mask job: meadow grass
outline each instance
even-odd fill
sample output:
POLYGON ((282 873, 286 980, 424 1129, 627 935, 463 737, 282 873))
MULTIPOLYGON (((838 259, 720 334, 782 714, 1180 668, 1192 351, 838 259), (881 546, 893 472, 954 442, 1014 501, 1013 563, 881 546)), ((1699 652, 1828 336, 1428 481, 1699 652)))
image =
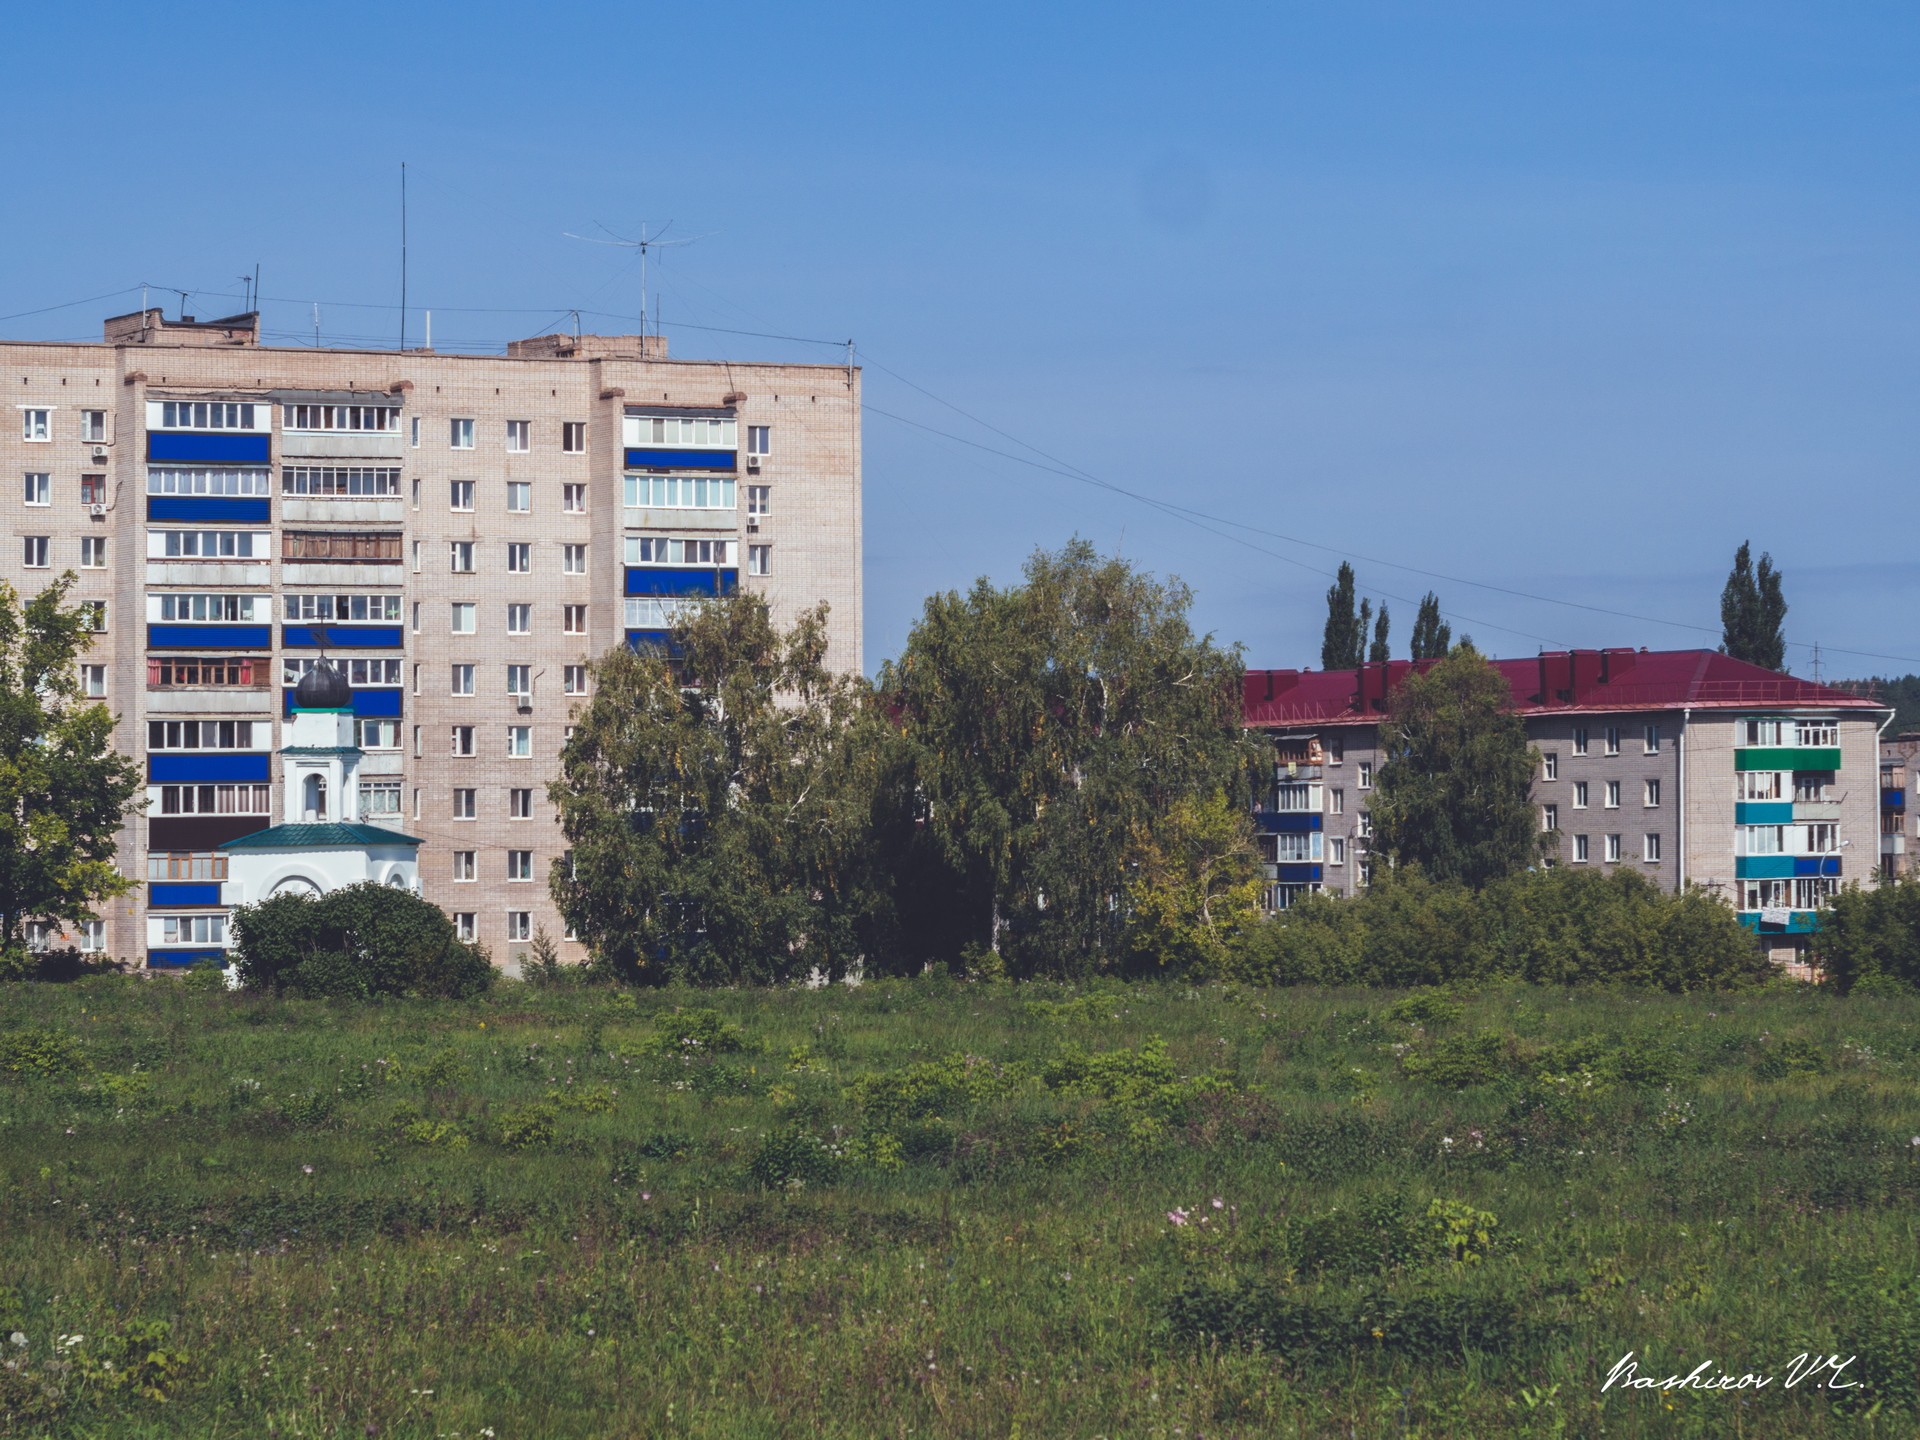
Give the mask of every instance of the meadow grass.
POLYGON ((0 1435, 69 1436, 1143 1436, 1914 1435, 1920 1330, 1914 1202, 1920 1194, 1920 997, 1836 997, 1800 987, 1712 997, 1495 987, 1445 993, 893 982, 824 990, 630 992, 505 986, 476 1002, 334 1004, 113 978, 0 991, 0 1435), (1772 1387, 1738 1394, 1599 1392, 1610 1366, 1630 1349, 1661 1377, 1700 1363, 1776 1376, 1772 1387), (1855 1353, 1851 1391, 1783 1383, 1800 1351, 1855 1353))

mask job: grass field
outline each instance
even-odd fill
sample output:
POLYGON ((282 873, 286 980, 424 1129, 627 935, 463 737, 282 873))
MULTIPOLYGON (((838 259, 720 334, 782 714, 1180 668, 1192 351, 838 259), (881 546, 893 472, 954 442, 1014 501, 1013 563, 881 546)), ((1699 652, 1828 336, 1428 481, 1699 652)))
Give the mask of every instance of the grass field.
POLYGON ((70 1436, 1092 1436, 1913 1435, 1920 1333, 1915 1206, 1920 1191, 1920 1000, 1782 991, 1684 998, 1499 988, 1460 995, 891 983, 825 991, 632 993, 505 986, 483 1002, 333 1006, 117 978, 0 992, 0 1434, 70 1436), (1599 1392, 1609 1368, 1630 1349, 1659 1377, 1697 1365, 1775 1376, 1771 1387, 1735 1393, 1599 1392), (1854 1355, 1845 1390, 1784 1382, 1800 1351, 1854 1355))

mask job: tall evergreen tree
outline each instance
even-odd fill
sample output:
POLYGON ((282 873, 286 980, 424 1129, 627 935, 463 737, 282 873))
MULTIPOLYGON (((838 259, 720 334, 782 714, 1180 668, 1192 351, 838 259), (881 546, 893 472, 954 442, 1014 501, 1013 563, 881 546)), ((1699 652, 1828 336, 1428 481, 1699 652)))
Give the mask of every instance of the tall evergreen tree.
POLYGON ((1421 601, 1413 629, 1411 643, 1412 658, 1417 661, 1444 658, 1450 649, 1451 628, 1442 618, 1437 594, 1429 591, 1421 601))
POLYGON ((1529 795, 1537 761, 1505 678, 1465 642, 1427 671, 1409 676, 1393 693, 1378 737, 1383 760, 1370 809, 1374 850, 1394 865, 1416 865, 1428 878, 1476 886, 1531 866, 1551 851, 1557 836, 1543 831, 1529 795))
POLYGON ((1749 542, 1743 541, 1736 553, 1733 566, 1722 592, 1723 651, 1736 658, 1777 670, 1785 668, 1784 619, 1788 608, 1782 592, 1780 573, 1774 568, 1770 554, 1763 554, 1757 568, 1753 565, 1749 542))
POLYGON ((13 587, 0 581, 0 975, 23 972, 29 966, 23 928, 30 919, 76 925, 95 918, 96 904, 135 888, 114 866, 118 829, 145 785, 142 768, 112 748, 113 713, 81 695, 76 661, 91 643, 86 607, 64 603, 75 577, 69 571, 22 606, 13 587))
POLYGON ((1326 593, 1328 612, 1324 628, 1321 661, 1323 670, 1339 670, 1355 667, 1364 639, 1364 621, 1360 619, 1356 600, 1354 571, 1350 563, 1343 561, 1338 570, 1335 583, 1326 593))
POLYGON ((1390 659, 1389 626, 1389 612, 1387 606, 1383 600, 1374 628, 1372 641, 1367 658, 1370 662, 1384 662, 1390 659))

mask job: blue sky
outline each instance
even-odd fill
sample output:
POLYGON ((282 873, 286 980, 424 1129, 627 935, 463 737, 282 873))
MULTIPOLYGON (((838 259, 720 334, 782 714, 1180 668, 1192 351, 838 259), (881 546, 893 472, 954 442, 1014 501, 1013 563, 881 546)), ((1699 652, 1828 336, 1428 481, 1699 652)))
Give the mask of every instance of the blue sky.
MULTIPOLYGON (((632 315, 638 279, 624 253, 564 237, 666 222, 698 239, 651 272, 676 354, 832 359, 834 350, 684 326, 856 341, 867 361, 867 648, 870 664, 897 651, 928 590, 1015 576, 1026 553, 1077 534, 1195 587, 1197 621, 1262 665, 1316 664, 1328 571, 1353 554, 1364 591, 1416 599, 1428 586, 1486 650, 1526 655, 1544 644, 1683 646, 1716 638, 1718 591, 1739 541, 1770 551, 1786 574, 1790 640, 1823 644, 1827 675, 1920 670, 1915 384, 1920 335, 1920 10, 1897 4, 791 5, 126 6, 77 3, 17 9, 0 62, 0 116, 14 152, 0 233, 0 316, 150 283, 193 290, 189 311, 214 314, 258 262, 269 330, 310 335, 313 300, 328 340, 396 339, 398 162, 410 165, 412 299, 445 349, 550 329, 568 307, 632 315), (904 420, 1031 454, 878 367, 1100 480, 1215 519, 1201 523, 911 427, 904 420)), ((124 295, 0 323, 5 337, 97 337, 99 317, 138 302, 124 295)), ((1414 607, 1389 599, 1402 654, 1414 607)))

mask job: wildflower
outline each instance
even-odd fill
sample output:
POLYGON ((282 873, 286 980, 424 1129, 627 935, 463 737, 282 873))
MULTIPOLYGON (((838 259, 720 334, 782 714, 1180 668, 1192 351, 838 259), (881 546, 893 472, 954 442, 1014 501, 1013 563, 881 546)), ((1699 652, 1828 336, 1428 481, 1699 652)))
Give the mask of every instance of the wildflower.
POLYGON ((25 1347, 28 1343, 28 1338, 23 1332, 17 1331, 13 1331, 9 1337, 10 1343, 17 1347, 25 1347))
POLYGON ((301 1168, 303 1173, 309 1175, 314 1174, 314 1166, 310 1164, 303 1164, 301 1168))
POLYGON ((1170 1223, 1176 1226, 1185 1226, 1189 1218, 1189 1212, 1183 1209, 1176 1208, 1167 1212, 1167 1218, 1170 1223))
POLYGON ((650 1201, 651 1197, 650 1192, 643 1191, 640 1198, 644 1201, 650 1201))
POLYGON ((1220 1210, 1224 1208, 1224 1201, 1219 1197, 1214 1197, 1211 1202, 1212 1208, 1216 1210, 1220 1210))
POLYGON ((1920 1135, 1917 1135, 1913 1137, 1912 1136, 1911 1145, 1915 1147, 1920 1147, 1920 1135))

